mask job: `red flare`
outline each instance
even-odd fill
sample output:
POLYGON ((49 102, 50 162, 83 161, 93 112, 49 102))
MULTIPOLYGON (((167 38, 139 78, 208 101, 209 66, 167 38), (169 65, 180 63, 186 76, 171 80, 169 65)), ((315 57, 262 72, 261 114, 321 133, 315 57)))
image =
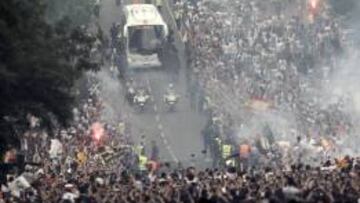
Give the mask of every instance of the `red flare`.
POLYGON ((102 124, 98 122, 94 122, 96 123, 93 123, 91 127, 92 133, 93 138, 97 141, 100 141, 102 137, 103 137, 105 132, 104 128, 102 124))

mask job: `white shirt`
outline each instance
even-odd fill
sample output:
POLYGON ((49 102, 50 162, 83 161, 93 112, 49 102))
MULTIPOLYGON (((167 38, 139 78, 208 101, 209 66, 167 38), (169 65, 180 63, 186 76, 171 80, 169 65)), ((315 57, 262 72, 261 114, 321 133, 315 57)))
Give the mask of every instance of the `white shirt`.
POLYGON ((65 192, 62 197, 63 200, 70 200, 71 202, 75 202, 75 201, 79 196, 79 194, 77 194, 69 192, 65 192))

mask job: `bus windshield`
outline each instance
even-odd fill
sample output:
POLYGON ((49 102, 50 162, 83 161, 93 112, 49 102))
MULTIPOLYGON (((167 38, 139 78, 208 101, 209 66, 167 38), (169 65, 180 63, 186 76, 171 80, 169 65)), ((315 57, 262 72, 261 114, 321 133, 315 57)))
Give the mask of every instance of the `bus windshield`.
POLYGON ((135 53, 145 55, 150 55, 156 53, 161 44, 164 37, 164 33, 163 26, 161 25, 151 25, 149 26, 132 26, 128 27, 129 45, 129 52, 131 53, 135 53))

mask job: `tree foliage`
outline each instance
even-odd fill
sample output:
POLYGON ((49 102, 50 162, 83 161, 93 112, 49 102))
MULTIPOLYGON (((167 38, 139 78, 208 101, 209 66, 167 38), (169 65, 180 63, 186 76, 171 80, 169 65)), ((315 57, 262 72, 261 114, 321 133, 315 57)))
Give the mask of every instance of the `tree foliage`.
POLYGON ((53 117, 62 125, 67 125, 72 117, 71 111, 74 100, 74 96, 71 92, 75 81, 79 79, 84 71, 92 69, 97 69, 97 63, 91 61, 90 52, 94 39, 80 28, 71 28, 70 23, 64 19, 53 26, 49 25, 45 18, 46 5, 41 0, 0 0, 0 133, 0 143, 17 143, 18 136, 27 126, 26 114, 30 113, 40 118, 46 126, 50 128, 53 117))
POLYGON ((51 23, 57 22, 62 19, 67 18, 71 19, 71 23, 76 26, 86 24, 90 22, 93 13, 95 1, 93 0, 46 0, 47 4, 46 15, 47 20, 51 23))

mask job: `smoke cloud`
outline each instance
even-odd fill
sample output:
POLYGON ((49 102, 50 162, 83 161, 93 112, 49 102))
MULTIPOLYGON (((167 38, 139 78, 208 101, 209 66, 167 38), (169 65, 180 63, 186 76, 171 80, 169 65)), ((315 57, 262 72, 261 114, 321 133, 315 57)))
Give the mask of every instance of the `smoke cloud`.
POLYGON ((99 83, 99 89, 100 89, 99 93, 103 103, 103 109, 101 112, 101 119, 105 122, 114 125, 118 125, 119 121, 124 119, 124 111, 121 110, 124 108, 124 103, 125 101, 122 95, 122 86, 119 79, 108 70, 107 71, 107 67, 103 67, 102 70, 95 74, 96 79, 99 83))

